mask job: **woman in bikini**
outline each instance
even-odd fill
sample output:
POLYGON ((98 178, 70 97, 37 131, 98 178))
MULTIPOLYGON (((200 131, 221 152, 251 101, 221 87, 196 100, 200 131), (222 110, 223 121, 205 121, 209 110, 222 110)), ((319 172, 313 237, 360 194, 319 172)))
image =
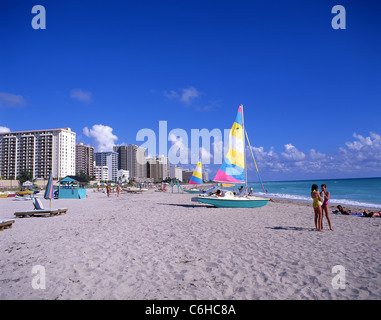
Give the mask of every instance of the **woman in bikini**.
POLYGON ((322 201, 320 194, 318 190, 318 186, 315 184, 313 184, 311 190, 311 198, 313 199, 313 203, 312 205, 314 209, 315 216, 314 219, 316 231, 322 231, 322 216, 321 199, 322 201))
POLYGON ((330 197, 330 192, 326 190, 326 185, 322 183, 321 188, 323 196, 322 211, 322 218, 323 220, 324 212, 328 222, 329 228, 332 232, 333 231, 329 215, 328 201, 330 197))

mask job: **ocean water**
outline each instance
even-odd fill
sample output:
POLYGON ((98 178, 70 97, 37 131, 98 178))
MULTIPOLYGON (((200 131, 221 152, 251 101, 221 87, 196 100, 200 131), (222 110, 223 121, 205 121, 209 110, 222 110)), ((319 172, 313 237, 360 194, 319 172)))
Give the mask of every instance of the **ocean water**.
MULTIPOLYGON (((356 179, 338 179, 316 180, 287 181, 273 182, 263 182, 264 187, 268 192, 267 196, 274 198, 291 199, 303 201, 312 201, 310 194, 312 184, 317 184, 319 187, 319 191, 321 191, 320 187, 323 183, 327 185, 327 189, 330 193, 330 203, 334 204, 351 205, 363 207, 381 208, 381 178, 360 178, 356 179)), ((255 195, 265 195, 259 182, 248 183, 248 185, 253 187, 255 195)))

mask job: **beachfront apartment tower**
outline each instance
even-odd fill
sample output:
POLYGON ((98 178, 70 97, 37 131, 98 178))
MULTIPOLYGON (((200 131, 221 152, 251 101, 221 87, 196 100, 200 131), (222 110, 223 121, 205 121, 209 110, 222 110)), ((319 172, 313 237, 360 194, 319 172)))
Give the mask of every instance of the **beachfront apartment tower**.
POLYGON ((182 169, 182 180, 183 182, 187 182, 187 184, 190 180, 193 174, 193 171, 188 169, 182 169))
POLYGON ((182 168, 178 166, 170 166, 169 169, 169 177, 172 179, 178 179, 181 183, 183 179, 182 174, 182 168))
POLYGON ((168 178, 169 178, 169 158, 159 154, 159 155, 156 156, 156 160, 158 160, 162 165, 163 166, 162 179, 165 180, 168 178))
POLYGON ((76 174, 78 175, 82 173, 80 172, 84 173, 90 177, 94 177, 94 147, 89 146, 85 145, 82 143, 77 143, 76 146, 76 174))
POLYGON ((114 181, 118 180, 117 179, 118 165, 118 153, 116 152, 111 151, 107 152, 97 152, 94 154, 95 162, 96 166, 107 166, 108 168, 108 179, 114 181))
POLYGON ((58 128, 58 129, 24 131, 5 132, 0 133, 0 175, 4 179, 16 179, 19 174, 24 170, 28 170, 33 174, 33 178, 40 178, 47 179, 51 170, 54 178, 61 178, 70 175, 75 175, 75 155, 76 133, 69 128, 58 128))
POLYGON ((159 182, 163 180, 163 164, 158 160, 154 157, 148 157, 150 158, 146 158, 147 178, 148 178, 154 182, 159 182))
POLYGON ((150 157, 146 158, 147 164, 147 177, 151 179, 155 182, 157 182, 168 179, 169 177, 169 159, 163 155, 157 155, 154 157, 150 157))
POLYGON ((98 166, 94 165, 94 174, 95 180, 100 181, 107 181, 109 180, 108 171, 109 171, 108 166, 98 166))
POLYGON ((127 170, 119 169, 117 173, 117 179, 118 183, 128 183, 129 181, 129 171, 127 170))
POLYGON ((118 153, 119 157, 119 162, 118 169, 128 170, 131 179, 139 180, 147 178, 147 171, 146 167, 147 167, 145 155, 147 149, 132 144, 128 145, 113 146, 113 150, 118 153))

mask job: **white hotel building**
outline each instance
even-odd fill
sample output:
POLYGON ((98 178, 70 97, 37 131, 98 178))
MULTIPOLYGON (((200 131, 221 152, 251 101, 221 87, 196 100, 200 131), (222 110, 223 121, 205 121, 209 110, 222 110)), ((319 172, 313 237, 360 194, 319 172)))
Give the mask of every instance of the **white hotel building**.
POLYGON ((60 128, 58 129, 42 130, 7 132, 0 133, 0 176, 4 179, 16 179, 19 174, 25 169, 32 172, 34 178, 48 178, 51 170, 53 174, 53 178, 62 178, 68 175, 75 175, 76 132, 72 132, 70 128, 60 128))

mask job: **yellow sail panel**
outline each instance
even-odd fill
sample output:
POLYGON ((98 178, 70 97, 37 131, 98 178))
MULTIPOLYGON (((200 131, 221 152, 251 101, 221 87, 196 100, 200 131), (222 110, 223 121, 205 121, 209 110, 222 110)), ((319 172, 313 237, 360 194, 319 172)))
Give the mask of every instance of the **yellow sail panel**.
POLYGON ((202 184, 202 166, 201 161, 199 161, 196 166, 194 171, 193 172, 192 176, 189 182, 189 184, 202 184))
POLYGON ((235 122, 234 122, 230 132, 230 135, 232 135, 243 141, 244 141, 243 130, 242 126, 239 124, 235 122))
POLYGON ((228 153, 227 153, 226 157, 230 162, 233 165, 243 168, 245 167, 244 154, 232 149, 229 149, 228 153))

